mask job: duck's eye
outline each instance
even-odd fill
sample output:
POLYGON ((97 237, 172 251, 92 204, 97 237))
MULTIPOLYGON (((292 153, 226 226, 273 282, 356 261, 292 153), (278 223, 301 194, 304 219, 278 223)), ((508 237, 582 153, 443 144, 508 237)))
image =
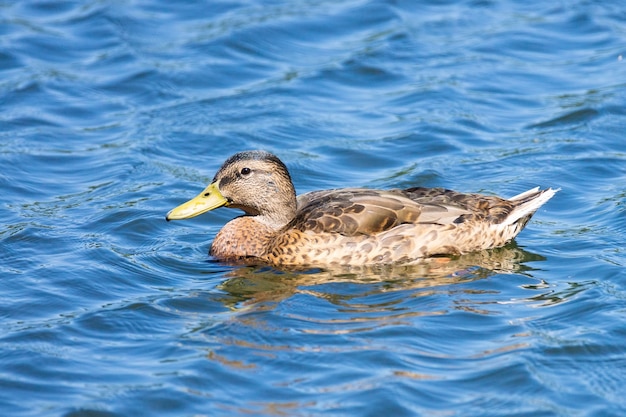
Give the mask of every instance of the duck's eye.
POLYGON ((250 174, 251 173, 251 169, 246 167, 242 168, 240 172, 241 172, 242 175, 246 176, 250 174))

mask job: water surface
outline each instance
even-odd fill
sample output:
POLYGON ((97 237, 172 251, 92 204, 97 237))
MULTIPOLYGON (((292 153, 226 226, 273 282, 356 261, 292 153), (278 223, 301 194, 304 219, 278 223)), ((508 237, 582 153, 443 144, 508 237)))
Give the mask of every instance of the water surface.
POLYGON ((0 411, 6 416, 162 416, 313 415, 621 416, 626 412, 623 389, 626 379, 625 332, 626 120, 626 13, 619 2, 409 1, 271 1, 108 1, 0 1, 0 182, 3 192, 0 234, 0 411), (228 155, 246 149, 266 149, 279 155, 290 169, 298 192, 352 186, 379 187, 440 186, 466 191, 511 196, 538 185, 562 188, 515 240, 505 248, 407 267, 295 272, 220 264, 206 254, 211 238, 236 212, 223 209, 185 222, 165 222, 164 213, 202 190, 228 155))

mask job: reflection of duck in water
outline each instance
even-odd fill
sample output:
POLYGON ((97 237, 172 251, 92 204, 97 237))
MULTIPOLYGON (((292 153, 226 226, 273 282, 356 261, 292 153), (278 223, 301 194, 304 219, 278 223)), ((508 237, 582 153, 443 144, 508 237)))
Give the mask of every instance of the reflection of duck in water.
POLYGON ((374 264, 406 263, 434 255, 459 254, 502 246, 516 236, 523 228, 537 209, 550 199, 558 190, 536 188, 506 200, 498 197, 475 194, 466 194, 439 188, 412 188, 403 190, 341 189, 310 192, 297 197, 287 168, 275 155, 261 151, 249 151, 235 154, 224 163, 209 186, 195 198, 170 211, 166 216, 167 220, 186 219, 223 206, 242 209, 246 214, 227 223, 217 235, 209 252, 219 260, 257 262, 283 266, 367 265, 374 264))
MULTIPOLYGON (((271 267, 245 266, 233 269, 224 275, 227 279, 218 285, 226 295, 222 302, 234 309, 266 302, 277 303, 298 293, 305 293, 315 296, 321 296, 325 284, 334 283, 358 283, 360 290, 353 295, 360 298, 365 290, 366 294, 410 290, 420 291, 424 290, 423 294, 430 294, 436 287, 441 287, 443 291, 469 291, 473 293, 481 291, 475 287, 456 287, 465 284, 484 279, 497 274, 516 274, 521 281, 523 275, 532 280, 533 268, 525 263, 546 261, 544 257, 518 248, 513 241, 505 247, 475 252, 459 256, 425 258, 409 265, 386 265, 356 266, 294 271, 277 270, 271 267)), ((329 288, 347 288, 342 286, 329 288)))

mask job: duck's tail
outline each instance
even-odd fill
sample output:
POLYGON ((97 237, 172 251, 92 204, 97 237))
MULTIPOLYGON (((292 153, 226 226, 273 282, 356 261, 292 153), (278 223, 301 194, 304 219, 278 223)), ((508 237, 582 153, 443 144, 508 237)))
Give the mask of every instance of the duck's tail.
POLYGON ((535 212, 544 204, 556 194, 560 189, 556 189, 548 188, 544 190, 540 190, 538 186, 527 191, 510 198, 509 201, 514 203, 516 207, 511 212, 504 222, 507 225, 511 225, 520 221, 521 219, 522 227, 527 223, 535 212))

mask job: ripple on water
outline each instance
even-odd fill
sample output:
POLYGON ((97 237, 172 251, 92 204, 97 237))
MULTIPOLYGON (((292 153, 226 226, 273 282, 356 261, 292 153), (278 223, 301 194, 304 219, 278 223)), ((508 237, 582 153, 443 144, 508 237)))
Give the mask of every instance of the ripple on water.
POLYGON ((0 179, 4 200, 0 243, 1 401, 4 414, 17 416, 228 415, 610 415, 622 415, 624 284, 624 118, 623 7, 607 3, 471 2, 433 3, 362 1, 168 3, 148 0, 138 3, 15 2, 3 4, 0 31, 0 179), (207 257, 208 244, 223 224, 237 214, 226 209, 184 222, 166 223, 165 212, 201 191, 227 156, 242 149, 270 149, 286 161, 299 191, 350 186, 383 187, 437 186, 511 196, 538 185, 562 188, 510 246, 455 258, 442 257, 409 267, 293 271, 225 265, 207 257))

